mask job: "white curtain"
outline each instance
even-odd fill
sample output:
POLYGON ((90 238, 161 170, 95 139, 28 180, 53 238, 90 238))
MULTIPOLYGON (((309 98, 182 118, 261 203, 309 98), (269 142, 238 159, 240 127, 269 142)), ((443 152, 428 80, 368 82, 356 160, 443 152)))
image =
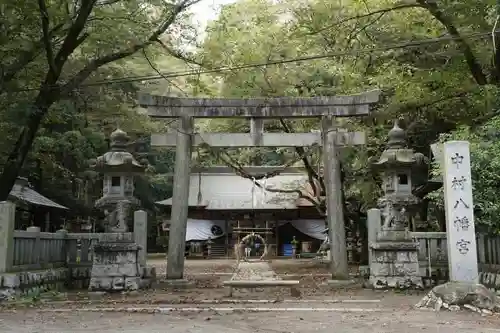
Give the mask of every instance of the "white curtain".
POLYGON ((309 220, 304 220, 282 221, 279 222, 279 226, 283 225, 290 222, 292 226, 299 231, 313 238, 320 240, 325 240, 325 220, 319 220, 311 219, 309 220))
POLYGON ((225 221, 200 220, 196 219, 188 219, 187 224, 186 237, 186 241, 201 241, 208 240, 209 238, 213 239, 218 238, 226 234, 225 225, 225 221), (213 232, 217 229, 223 232, 219 234, 213 232))

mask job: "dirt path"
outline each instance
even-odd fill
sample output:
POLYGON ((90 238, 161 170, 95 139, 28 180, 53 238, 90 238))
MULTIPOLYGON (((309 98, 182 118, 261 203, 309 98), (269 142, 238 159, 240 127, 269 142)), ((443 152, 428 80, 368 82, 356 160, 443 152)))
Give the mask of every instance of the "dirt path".
POLYGON ((353 313, 337 312, 308 312, 304 311, 260 312, 248 312, 228 314, 202 313, 141 314, 137 313, 39 313, 35 311, 20 311, 16 313, 0 313, 0 333, 49 333, 84 332, 123 333, 165 333, 234 333, 310 333, 314 332, 359 333, 413 333, 420 332, 463 333, 467 332, 482 333, 500 332, 500 322, 499 318, 485 317, 468 313, 452 313, 446 312, 436 313, 424 311, 406 311, 386 309, 378 312, 357 312, 353 313))
MULTIPOLYGON (((289 298, 290 290, 276 291, 243 291, 231 299, 226 299, 222 281, 229 279, 234 270, 234 260, 186 261, 186 274, 193 283, 193 287, 186 290, 174 291, 163 289, 161 283, 155 289, 130 295, 109 295, 97 300, 75 293, 67 295, 64 300, 41 305, 36 309, 9 311, 0 309, 0 333, 74 333, 93 332, 116 333, 256 333, 332 333, 415 333, 419 332, 446 333, 500 333, 500 320, 498 316, 482 317, 476 314, 464 312, 435 312, 413 310, 413 306, 421 297, 421 293, 400 294, 392 292, 376 292, 364 289, 335 290, 321 285, 326 279, 327 267, 308 261, 277 260, 272 262, 271 267, 283 278, 291 274, 300 275, 302 296, 300 300, 289 298), (151 314, 126 312, 125 310, 139 307, 158 310, 163 309, 161 313, 151 314), (123 312, 107 312, 105 308, 115 311, 120 307, 123 312), (271 303, 279 296, 284 302, 271 303)), ((160 277, 165 274, 165 260, 156 260, 149 263, 157 266, 160 277)))

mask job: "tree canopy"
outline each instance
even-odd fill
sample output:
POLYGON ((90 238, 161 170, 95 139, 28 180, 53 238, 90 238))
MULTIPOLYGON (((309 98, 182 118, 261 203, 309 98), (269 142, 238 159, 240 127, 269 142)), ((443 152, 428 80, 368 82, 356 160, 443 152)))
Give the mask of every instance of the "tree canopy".
MULTIPOLYGON (((172 170, 173 153, 168 150, 151 151, 148 138, 151 132, 163 131, 168 124, 151 120, 134 107, 138 90, 167 95, 229 97, 312 96, 358 93, 375 88, 383 90, 383 99, 369 117, 345 121, 341 125, 351 130, 364 130, 369 140, 365 146, 344 149, 341 154, 346 208, 354 219, 374 205, 379 194, 378 177, 369 170, 370 161, 382 152, 387 133, 394 119, 399 118, 407 131, 411 147, 429 157, 429 144, 446 137, 471 140, 478 221, 493 231, 498 229, 495 220, 496 164, 500 70, 500 39, 496 32, 499 11, 495 1, 468 0, 457 2, 414 0, 405 1, 387 0, 317 0, 301 1, 239 0, 223 7, 218 18, 209 24, 201 41, 186 9, 198 1, 149 1, 125 0, 37 1, 9 0, 0 6, 0 54, 2 58, 0 77, 0 128, 4 134, 0 147, 0 198, 5 200, 18 174, 27 176, 37 189, 84 215, 89 213, 92 201, 100 194, 99 178, 87 171, 86 161, 106 151, 108 134, 118 126, 133 136, 135 153, 147 157, 154 170, 138 183, 138 193, 150 209, 154 209, 153 202, 169 196, 171 178, 164 175, 172 170)), ((195 163, 210 165, 223 163, 281 165, 289 163, 307 166, 310 173, 320 180, 317 174, 321 151, 315 147, 301 149, 247 149, 218 151, 202 146, 194 155, 195 163)), ((266 123, 266 131, 308 131, 320 129, 316 120, 273 120, 266 123)), ((226 120, 199 120, 196 125, 199 131, 249 131, 246 121, 226 120)), ((429 196, 440 208, 439 193, 429 196)))

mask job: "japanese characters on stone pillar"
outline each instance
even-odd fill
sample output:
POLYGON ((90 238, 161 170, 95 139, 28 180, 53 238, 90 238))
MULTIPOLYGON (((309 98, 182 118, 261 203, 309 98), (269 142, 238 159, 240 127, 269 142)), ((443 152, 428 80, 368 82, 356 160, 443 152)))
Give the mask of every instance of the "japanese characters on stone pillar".
POLYGON ((445 143, 443 147, 444 173, 444 194, 446 214, 449 272, 451 281, 472 282, 478 282, 478 272, 477 253, 474 222, 471 174, 469 144, 467 141, 450 141, 445 143))

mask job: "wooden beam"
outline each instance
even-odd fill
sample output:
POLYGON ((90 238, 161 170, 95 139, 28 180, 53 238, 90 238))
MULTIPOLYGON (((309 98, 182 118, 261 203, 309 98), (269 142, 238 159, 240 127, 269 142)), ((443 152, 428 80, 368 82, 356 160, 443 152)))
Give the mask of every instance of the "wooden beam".
POLYGON ((305 98, 285 97, 258 99, 242 99, 202 98, 198 99, 192 98, 178 98, 145 94, 139 94, 139 105, 148 109, 148 115, 157 118, 174 118, 182 116, 188 116, 202 118, 233 117, 254 118, 297 118, 327 116, 346 117, 367 115, 369 111, 369 105, 379 102, 380 91, 375 90, 361 94, 346 96, 326 96, 305 98))
MULTIPOLYGON (((243 168, 247 173, 255 175, 256 174, 263 174, 271 172, 277 170, 281 170, 280 174, 303 174, 306 172, 305 168, 299 167, 288 167, 283 170, 281 166, 243 166, 243 168)), ((191 170, 191 174, 196 174, 200 173, 205 174, 236 174, 233 168, 226 166, 212 166, 210 167, 193 167, 191 170)))
MULTIPOLYGON (((198 133, 194 135, 193 145, 207 144, 213 147, 226 147, 230 148, 247 147, 304 147, 311 146, 315 144, 322 145, 321 133, 262 133, 257 137, 249 133, 198 133)), ((366 141, 365 132, 345 132, 337 133, 337 146, 363 145, 366 141)), ((156 147, 172 147, 176 146, 176 133, 168 133, 164 134, 151 134, 151 146, 156 147)))

